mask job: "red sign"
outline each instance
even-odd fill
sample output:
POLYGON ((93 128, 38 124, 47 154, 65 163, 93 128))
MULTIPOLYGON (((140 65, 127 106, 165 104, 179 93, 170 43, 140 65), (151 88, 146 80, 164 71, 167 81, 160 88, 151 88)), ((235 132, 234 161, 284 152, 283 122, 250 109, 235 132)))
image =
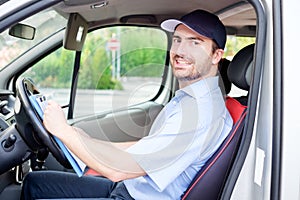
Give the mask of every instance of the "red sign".
POLYGON ((116 39, 110 39, 107 43, 107 47, 112 51, 119 50, 120 48, 120 42, 116 39))

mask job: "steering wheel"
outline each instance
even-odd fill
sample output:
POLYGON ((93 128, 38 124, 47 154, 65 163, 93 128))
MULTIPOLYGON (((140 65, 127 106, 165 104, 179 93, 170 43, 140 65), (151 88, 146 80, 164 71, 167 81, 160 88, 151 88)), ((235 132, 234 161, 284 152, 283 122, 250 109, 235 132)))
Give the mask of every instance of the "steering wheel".
POLYGON ((59 147, 55 141, 54 137, 44 128, 42 120, 30 99, 31 98, 36 96, 40 94, 39 90, 37 88, 31 80, 27 78, 23 78, 18 80, 16 84, 17 93, 14 111, 15 111, 16 128, 28 145, 33 151, 37 151, 37 150, 46 146, 60 164, 67 168, 70 168, 70 164, 63 152, 59 147))

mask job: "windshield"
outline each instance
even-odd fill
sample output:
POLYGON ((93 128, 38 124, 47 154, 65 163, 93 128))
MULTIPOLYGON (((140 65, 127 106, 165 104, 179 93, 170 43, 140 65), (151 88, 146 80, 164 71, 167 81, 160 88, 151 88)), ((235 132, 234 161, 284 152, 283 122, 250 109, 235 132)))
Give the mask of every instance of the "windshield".
POLYGON ((58 14, 55 10, 49 9, 38 13, 24 20, 19 23, 25 24, 31 26, 35 28, 35 35, 33 40, 28 40, 14 37, 9 35, 9 30, 4 31, 0 35, 0 71, 10 63, 22 54, 30 49, 41 41, 53 34, 59 30, 65 27, 67 23, 67 19, 58 14))

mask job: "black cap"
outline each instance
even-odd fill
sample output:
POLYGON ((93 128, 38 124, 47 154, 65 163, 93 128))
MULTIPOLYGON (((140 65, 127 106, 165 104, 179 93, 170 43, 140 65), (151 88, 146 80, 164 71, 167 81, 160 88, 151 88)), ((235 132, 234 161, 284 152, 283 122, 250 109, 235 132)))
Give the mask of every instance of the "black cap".
POLYGON ((205 36, 215 41, 219 48, 224 49, 226 41, 226 30, 224 25, 223 24, 216 15, 213 14, 204 10, 196 10, 184 16, 179 20, 175 19, 170 19, 165 21, 161 23, 161 27, 165 30, 170 32, 174 32, 176 28, 179 24, 183 24, 201 35, 205 36))

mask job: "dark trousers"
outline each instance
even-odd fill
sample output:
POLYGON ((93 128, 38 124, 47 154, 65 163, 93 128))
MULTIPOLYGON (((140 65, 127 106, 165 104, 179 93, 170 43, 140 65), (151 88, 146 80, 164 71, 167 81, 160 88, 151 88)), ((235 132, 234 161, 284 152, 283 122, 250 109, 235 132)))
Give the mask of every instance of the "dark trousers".
POLYGON ((65 198, 89 198, 123 200, 134 200, 129 194, 125 186, 122 182, 118 183, 115 183, 105 178, 101 177, 86 176, 80 177, 73 173, 58 172, 50 171, 40 171, 27 174, 23 182, 21 199, 24 200, 42 199, 65 198))

